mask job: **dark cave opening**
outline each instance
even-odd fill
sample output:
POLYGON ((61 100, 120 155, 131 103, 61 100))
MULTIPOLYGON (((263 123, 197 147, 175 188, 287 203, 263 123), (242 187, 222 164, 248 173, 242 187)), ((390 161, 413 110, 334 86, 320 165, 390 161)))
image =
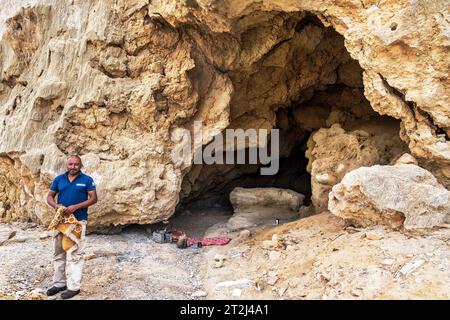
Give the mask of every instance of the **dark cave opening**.
MULTIPOLYGON (((207 187, 196 190, 191 190, 191 194, 186 194, 179 204, 177 210, 178 211, 187 209, 192 211, 203 208, 220 208, 227 211, 232 212, 232 207, 229 198, 229 194, 235 187, 252 188, 265 188, 272 187, 276 188, 289 189, 305 195, 304 205, 310 205, 311 187, 311 176, 306 170, 308 160, 305 156, 306 143, 310 134, 306 134, 301 140, 288 142, 286 141, 289 137, 288 133, 280 130, 280 146, 292 144, 282 155, 281 153, 279 159, 279 167, 278 172, 274 175, 261 175, 260 168, 269 166, 260 163, 256 164, 229 164, 195 165, 194 171, 198 170, 205 171, 214 172, 213 177, 207 187), (205 166, 209 168, 201 168, 205 166)), ((248 149, 246 149, 246 160, 248 160, 248 149)))
MULTIPOLYGON (((399 122, 392 118, 379 115, 372 109, 364 94, 363 70, 357 61, 351 58, 344 44, 344 38, 331 27, 325 27, 318 17, 306 12, 298 21, 292 21, 296 16, 287 17, 286 22, 293 30, 289 38, 282 40, 258 61, 245 68, 228 72, 235 89, 230 108, 230 128, 250 129, 254 123, 257 129, 263 127, 280 129, 279 169, 276 175, 262 176, 259 170, 262 165, 194 164, 185 175, 182 183, 179 201, 175 214, 188 210, 192 211, 210 208, 219 208, 232 214, 233 210, 229 198, 230 192, 236 187, 252 188, 271 187, 293 190, 304 195, 303 206, 313 206, 311 168, 307 169, 311 161, 305 154, 308 148, 308 141, 320 128, 329 128, 337 124, 346 131, 365 129, 371 137, 384 135, 383 125, 398 138, 399 122)), ((252 39, 251 32, 258 32, 258 26, 242 32, 246 39, 252 39)))

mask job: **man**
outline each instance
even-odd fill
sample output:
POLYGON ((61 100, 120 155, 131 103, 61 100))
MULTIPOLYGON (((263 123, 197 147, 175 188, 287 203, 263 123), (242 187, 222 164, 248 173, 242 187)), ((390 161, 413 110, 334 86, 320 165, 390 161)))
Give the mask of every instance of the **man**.
POLYGON ((78 294, 80 290, 83 262, 83 255, 86 227, 88 216, 88 207, 97 202, 97 197, 95 183, 91 177, 81 172, 82 162, 79 156, 74 155, 67 158, 67 171, 54 179, 47 194, 47 203, 56 210, 61 206, 66 207, 63 214, 68 216, 72 213, 81 224, 82 228, 81 233, 81 238, 78 245, 75 245, 65 252, 62 247, 63 234, 59 232, 54 238, 54 270, 53 285, 47 292, 48 297, 54 295, 61 291, 65 291, 60 296, 64 299, 69 299, 78 294), (58 193, 58 202, 55 201, 55 197, 58 193))

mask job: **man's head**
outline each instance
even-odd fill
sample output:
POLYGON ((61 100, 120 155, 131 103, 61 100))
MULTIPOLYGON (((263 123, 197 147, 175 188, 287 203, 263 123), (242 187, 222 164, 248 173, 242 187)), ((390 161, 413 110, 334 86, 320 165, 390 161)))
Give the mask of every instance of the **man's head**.
POLYGON ((70 175, 78 175, 81 170, 82 166, 82 162, 80 157, 76 155, 72 155, 67 158, 67 170, 68 170, 70 175))

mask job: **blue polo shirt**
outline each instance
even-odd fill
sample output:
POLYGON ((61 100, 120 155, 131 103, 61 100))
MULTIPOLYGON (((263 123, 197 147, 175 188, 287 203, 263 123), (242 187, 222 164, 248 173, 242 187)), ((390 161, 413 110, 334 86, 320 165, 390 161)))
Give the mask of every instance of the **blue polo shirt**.
MULTIPOLYGON (((91 177, 81 172, 78 175, 72 182, 69 181, 68 176, 68 171, 56 177, 53 181, 49 189, 58 193, 58 198, 57 203, 63 205, 67 207, 71 205, 75 205, 88 200, 88 192, 96 189, 94 181, 91 177)), ((75 211, 74 215, 78 221, 87 220, 88 216, 88 212, 87 208, 83 208, 75 211)))

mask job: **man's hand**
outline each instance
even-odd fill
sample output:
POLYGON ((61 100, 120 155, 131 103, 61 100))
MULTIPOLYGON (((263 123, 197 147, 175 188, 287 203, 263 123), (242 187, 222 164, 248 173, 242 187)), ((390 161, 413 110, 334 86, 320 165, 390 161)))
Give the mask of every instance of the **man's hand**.
POLYGON ((67 207, 65 211, 64 210, 64 214, 68 215, 73 214, 77 209, 78 211, 78 207, 76 205, 72 205, 68 207, 67 207))

